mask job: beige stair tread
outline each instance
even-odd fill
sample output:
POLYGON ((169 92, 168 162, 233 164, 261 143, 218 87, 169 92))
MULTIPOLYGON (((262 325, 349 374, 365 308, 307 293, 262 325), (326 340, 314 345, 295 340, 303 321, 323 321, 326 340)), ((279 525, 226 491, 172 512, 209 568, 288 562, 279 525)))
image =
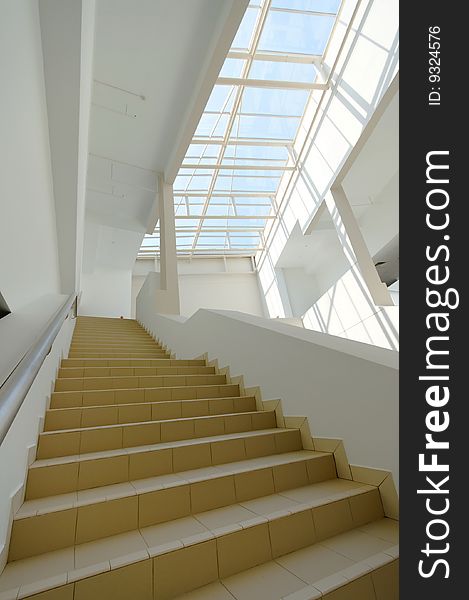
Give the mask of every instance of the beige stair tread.
POLYGON ((64 433, 78 432, 94 430, 107 430, 121 427, 124 428, 132 427, 142 425, 148 425, 162 423, 183 422, 196 421, 198 422, 215 418, 224 418, 235 417, 241 415, 249 416, 263 414, 273 415, 274 411, 248 411, 244 412, 235 412, 219 414, 212 414, 196 416, 165 419, 122 423, 101 425, 86 427, 64 429, 49 431, 44 431, 39 435, 44 436, 52 436, 64 433))
POLYGON ((170 372, 165 374, 177 374, 181 375, 188 374, 215 374, 215 368, 209 366, 170 365, 166 366, 157 366, 153 367, 145 366, 138 367, 134 366, 108 367, 60 367, 58 379, 64 379, 90 377, 110 377, 145 376, 149 375, 153 376, 157 376, 159 371, 164 370, 170 372), (91 375, 83 373, 79 375, 72 375, 71 372, 84 371, 87 369, 102 370, 124 371, 133 370, 132 374, 110 373, 98 373, 91 375), (200 370, 200 373, 184 373, 190 369, 195 369, 200 370), (150 368, 154 373, 143 373, 143 371, 148 371, 150 368), (178 373, 179 369, 183 372, 178 373))
MULTIPOLYGON (((215 511, 209 512, 142 529, 9 563, 0 577, 0 591, 25 589, 31 584, 36 583, 36 592, 56 587, 63 584, 146 559, 185 545, 194 543, 195 539, 209 539, 227 534, 218 528, 212 530, 203 524, 215 511)), ((397 523, 389 524, 390 519, 382 519, 375 522, 332 537, 310 546, 285 555, 256 567, 221 580, 221 584, 232 593, 238 592, 238 597, 249 599, 250 595, 239 596, 251 588, 255 593, 260 585, 267 586, 266 574, 270 574, 279 587, 273 593, 279 592, 283 595, 269 596, 269 600, 281 599, 289 594, 315 584, 323 589, 334 584, 331 577, 344 584, 378 566, 394 561, 398 555, 397 540, 397 523), (373 533, 373 525, 379 531, 388 530, 387 540, 373 533), (278 567, 294 576, 302 586, 290 577, 281 577, 278 567), (285 587, 286 578, 292 582, 285 587)), ((211 585, 179 597, 211 600, 209 595, 203 595, 207 589, 220 587, 211 585)), ((234 514, 232 507, 227 507, 226 514, 234 514)), ((243 518, 247 515, 241 510, 237 516, 243 518)), ((255 595, 253 600, 263 596, 255 595)), ((223 512, 217 509, 220 516, 223 512)))
MULTIPOLYGON (((189 363, 193 363, 197 366, 204 366, 206 363, 206 361, 198 359, 188 359, 166 358, 147 359, 145 358, 132 358, 131 360, 136 362, 138 365, 147 366, 142 364, 149 361, 156 362, 167 362, 176 364, 189 363)), ((75 359, 65 358, 60 362, 64 363, 68 363, 70 361, 83 361, 85 364, 82 366, 87 366, 87 361, 100 361, 98 362, 110 360, 117 362, 120 361, 129 360, 124 358, 79 358, 75 359)), ((104 364, 101 366, 109 366, 104 364)))
MULTIPOLYGON (((80 421, 92 419, 95 413, 102 422, 106 419, 110 422, 100 424, 136 423, 137 421, 128 420, 133 411, 147 411, 149 417, 146 422, 151 421, 155 412, 161 411, 168 415, 172 412, 180 412, 178 416, 169 416, 158 420, 185 418, 198 415, 200 407, 207 410, 207 416, 219 416, 229 414, 244 414, 252 411, 252 407, 256 405, 255 396, 244 395, 240 396, 231 396, 202 399, 174 400, 166 400, 142 402, 122 403, 115 405, 104 404, 100 405, 54 408, 47 410, 44 432, 56 432, 61 430, 59 424, 54 423, 54 417, 73 418, 77 413, 81 413, 80 421), (110 411, 107 415, 103 415, 103 411, 110 411), (120 415, 125 410, 124 417, 120 415)), ((93 424, 81 424, 79 428, 93 427, 93 424)))
MULTIPOLYGON (((212 401, 216 402, 226 400, 234 400, 251 399, 255 397, 251 395, 242 395, 240 396, 231 396, 207 398, 180 399, 179 402, 186 404, 203 402, 206 401, 212 401)), ((45 411, 52 413, 60 411, 76 411, 78 410, 91 411, 95 409, 112 407, 115 405, 103 404, 101 405, 92 405, 58 408, 52 408, 45 411)), ((133 407, 146 406, 156 404, 160 405, 177 403, 177 400, 167 400, 165 401, 156 401, 124 403, 119 403, 117 407, 133 407)))
POLYGON ((94 376, 67 378, 58 378, 56 381, 54 391, 103 391, 127 388, 135 389, 144 388, 167 387, 195 386, 200 385, 221 385, 227 383, 225 375, 209 373, 205 374, 186 374, 164 375, 156 375, 100 376, 94 376), (68 386, 68 389, 59 389, 68 386), (125 384, 122 380, 126 380, 125 384))
MULTIPOLYGON (((299 462, 310 459, 322 457, 328 453, 306 450, 300 451, 281 454, 229 463, 163 475, 121 483, 109 485, 31 500, 26 500, 16 514, 15 519, 26 518, 32 516, 105 501, 177 486, 237 474, 250 472, 276 466, 299 462)), ((364 484, 342 480, 336 480, 343 483, 344 489, 361 488, 366 489, 364 484)), ((374 488, 367 486, 370 490, 374 488)))
POLYGON ((138 446, 80 454, 37 460, 30 465, 30 468, 35 468, 58 464, 88 460, 94 460, 98 458, 103 458, 154 450, 190 445, 195 445, 254 436, 261 436, 273 434, 284 435, 293 430, 281 428, 271 428, 261 430, 241 432, 196 438, 164 442, 160 442, 156 444, 138 446))
MULTIPOLYGON (((175 600, 255 600, 262 598, 273 600, 313 600, 321 598, 323 594, 331 591, 358 579, 369 573, 379 566, 389 564, 398 557, 397 537, 398 525, 394 520, 391 526, 395 533, 394 541, 384 541, 374 536, 365 533, 363 528, 356 529, 286 555, 177 597, 175 600), (357 560, 354 556, 340 553, 335 547, 344 536, 362 550, 363 558, 357 560)), ((376 523, 391 522, 389 518, 376 523)))
MULTIPOLYGON (((105 389, 87 390, 64 390, 54 391, 53 395, 59 394, 76 393, 87 393, 89 394, 107 392, 126 392, 146 390, 178 390, 195 387, 198 388, 208 388, 213 389, 216 387, 230 388, 234 387, 238 388, 238 384, 226 383, 222 383, 220 384, 204 384, 194 385, 164 386, 147 387, 115 388, 105 389)), ((210 396, 198 398, 196 399, 208 399, 210 396)))

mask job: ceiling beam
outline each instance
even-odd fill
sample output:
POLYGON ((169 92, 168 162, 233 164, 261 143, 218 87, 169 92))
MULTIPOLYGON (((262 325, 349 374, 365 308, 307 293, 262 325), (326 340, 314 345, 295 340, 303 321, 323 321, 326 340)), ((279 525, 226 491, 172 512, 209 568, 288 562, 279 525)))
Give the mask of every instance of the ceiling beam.
POLYGON ((274 165, 240 165, 212 164, 183 164, 181 165, 181 169, 194 169, 213 170, 217 169, 224 170, 238 170, 271 171, 288 171, 296 169, 294 166, 274 165))
POLYGON ((285 81, 277 80, 257 79, 228 77, 219 77, 217 81, 217 85, 230 85, 259 88, 280 89, 316 90, 325 90, 329 88, 330 84, 328 83, 304 82, 285 81))
POLYGON ((228 53, 228 58, 241 59, 245 60, 249 59, 262 61, 277 62, 299 63, 304 64, 316 64, 321 61, 322 57, 321 55, 298 54, 294 53, 276 53, 256 52, 254 55, 247 52, 233 50, 228 53))
POLYGON ((165 181, 169 184, 173 183, 197 127, 224 61, 241 22, 250 0, 233 0, 227 4, 227 14, 215 43, 210 51, 206 66, 201 70, 202 74, 194 100, 189 108, 178 139, 175 143, 174 147, 165 169, 164 175, 165 181))

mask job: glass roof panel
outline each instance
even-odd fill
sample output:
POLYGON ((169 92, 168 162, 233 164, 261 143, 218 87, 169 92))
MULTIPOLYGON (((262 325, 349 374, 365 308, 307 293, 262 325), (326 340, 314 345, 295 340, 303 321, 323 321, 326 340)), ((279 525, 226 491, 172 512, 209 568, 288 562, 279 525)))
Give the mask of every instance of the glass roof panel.
POLYGON ((257 20, 260 13, 260 9, 254 6, 249 6, 246 11, 236 35, 233 41, 232 46, 233 49, 249 49, 257 20))
POLYGON ((262 79, 283 81, 312 82, 316 80, 317 72, 316 67, 311 63, 293 63, 276 61, 258 60, 254 60, 249 73, 249 78, 256 79, 262 79))
POLYGON ((307 11, 329 12, 335 14, 338 10, 340 6, 341 0, 272 0, 271 6, 274 8, 283 8, 307 11))
POLYGON ((255 113, 288 116, 286 115, 298 116, 302 116, 310 93, 306 90, 286 89, 276 89, 249 87, 244 90, 241 105, 240 113, 255 113))
MULTIPOLYGON (((175 211, 177 252, 186 255, 214 255, 233 254, 254 255, 263 243, 263 231, 277 217, 278 205, 274 200, 283 176, 297 167, 289 151, 292 146, 318 79, 318 65, 321 61, 340 7, 339 0, 251 0, 205 108, 173 185, 175 211)), ((144 238, 140 256, 156 256, 159 252, 159 227, 153 234, 144 238)))
POLYGON ((334 23, 334 16, 318 15, 303 13, 294 13, 283 11, 269 11, 259 44, 259 50, 287 53, 299 53, 315 55, 321 55, 324 50, 334 23))

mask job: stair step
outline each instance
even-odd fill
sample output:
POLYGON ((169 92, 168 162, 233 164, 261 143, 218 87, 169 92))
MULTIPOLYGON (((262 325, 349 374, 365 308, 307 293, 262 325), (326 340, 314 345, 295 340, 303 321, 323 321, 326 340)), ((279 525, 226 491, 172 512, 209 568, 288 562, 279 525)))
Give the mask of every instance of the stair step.
POLYGON ((162 351, 155 351, 123 352, 114 349, 103 352, 94 352, 76 351, 72 351, 68 354, 70 358, 149 358, 170 357, 169 354, 162 351))
MULTIPOLYGON (((392 575, 382 572, 383 567, 394 564, 398 555, 396 533, 387 523, 390 519, 379 519, 366 523, 354 522, 348 498, 321 506, 309 507, 302 505, 283 513, 254 512, 240 505, 236 505, 135 530, 9 563, 0 579, 0 590, 16 590, 18 597, 23 598, 67 583, 74 584, 74 599, 106 598, 106 579, 114 574, 119 578, 120 598, 167 600, 218 580, 233 588, 244 578, 235 575, 248 570, 255 578, 259 573, 259 565, 265 565, 267 570, 275 563, 294 575, 302 584, 296 582, 293 587, 278 587, 273 596, 254 596, 260 598, 279 599, 302 588, 312 591, 311 586, 325 593, 357 581, 356 591, 361 593, 349 597, 364 600, 374 600, 375 596, 367 595, 366 581, 359 581, 365 577, 389 580, 392 575), (339 534, 336 527, 315 529, 325 509, 331 522, 349 506, 349 520, 341 522, 339 534), (315 582, 308 585, 308 578, 315 582)), ((365 498, 370 492, 352 497, 358 507, 361 496, 365 498)), ((268 584, 265 580, 261 589, 265 591, 268 584)))
POLYGON ((138 493, 150 492, 215 478, 234 477, 237 501, 250 500, 259 496, 272 494, 288 488, 305 485, 336 477, 335 465, 332 454, 308 450, 297 451, 238 461, 220 463, 219 459, 226 460, 230 456, 215 456, 215 466, 198 468, 121 483, 100 486, 61 494, 46 496, 26 501, 15 515, 15 519, 34 516, 57 510, 62 510, 96 502, 124 497, 138 493))
POLYGON ((157 443, 191 439, 230 433, 237 433, 247 431, 268 429, 276 427, 276 419, 274 411, 255 412, 241 414, 209 415, 194 417, 132 423, 123 423, 57 431, 44 432, 39 435, 37 458, 41 459, 118 449, 157 443))
POLYGON ((91 406, 57 409, 50 409, 46 411, 44 431, 55 431, 63 429, 71 429, 123 423, 139 422, 170 419, 208 415, 217 415, 233 413, 242 413, 256 410, 256 399, 252 396, 237 396, 231 397, 210 399, 150 402, 97 406, 91 406))
POLYGON ((199 588, 182 596, 177 596, 176 600, 231 600, 235 598, 267 598, 271 600, 318 600, 322 598, 360 600, 390 600, 399 598, 397 569, 399 553, 397 544, 398 538, 398 527, 396 522, 389 519, 383 519, 345 533, 335 536, 316 544, 296 551, 240 573, 199 588), (350 548, 359 547, 363 550, 358 555, 350 548), (338 595, 328 595, 337 590, 338 595))
POLYGON ((224 384, 220 385, 178 386, 170 387, 136 388, 109 390, 93 390, 52 392, 50 408, 64 408, 82 406, 91 406, 149 402, 216 398, 240 395, 239 384, 224 384))
MULTIPOLYGON (((242 462, 231 468, 227 465, 223 467, 183 472, 178 476, 162 476, 37 500, 26 502, 15 517, 12 530, 12 560, 27 557, 28 549, 16 549, 25 537, 35 538, 41 533, 37 530, 47 522, 47 528, 52 532, 62 532, 68 520, 73 530, 73 539, 62 546, 81 543, 128 531, 130 521, 136 529, 239 503, 255 512, 260 510, 272 512, 294 508, 306 501, 318 504, 332 499, 367 492, 377 492, 375 488, 335 478, 335 468, 332 455, 314 453, 307 459, 288 462, 284 460, 269 468, 251 462, 250 471, 242 462), (107 515, 114 510, 121 510, 121 518, 109 522, 107 515), (291 497, 285 498, 278 493, 287 494, 298 485, 305 486, 291 492, 291 497), (88 521, 91 514, 96 520, 94 527, 90 529, 88 521), (311 483, 324 482, 324 486, 311 487, 311 483), (85 537, 82 533, 84 526, 88 531, 85 537)), ((51 536, 36 540, 34 553, 42 553, 59 548, 58 541, 53 539, 63 533, 51 533, 51 536)), ((380 502, 375 502, 378 516, 382 510, 380 502)))
POLYGON ((98 377, 146 376, 177 375, 215 374, 215 367, 205 366, 170 366, 159 366, 161 367, 142 366, 138 367, 134 366, 102 367, 77 367, 73 368, 69 367, 59 369, 58 379, 69 378, 98 377))
POLYGON ((68 493, 74 491, 184 471, 254 458, 268 461, 270 456, 302 450, 301 436, 298 429, 275 429, 234 433, 195 439, 167 442, 137 447, 117 449, 72 456, 36 460, 29 468, 26 489, 26 499, 35 499, 41 497, 68 493))
POLYGON ((378 487, 338 478, 333 453, 304 450, 300 429, 279 427, 275 410, 259 410, 259 402, 202 359, 176 359, 133 320, 78 317, 68 358, 62 360, 38 442, 36 459, 28 470, 24 502, 13 518, 7 567, 0 576, 0 600, 168 600, 172 599, 213 600, 352 600, 397 600, 397 523, 385 517, 378 487))
POLYGON ((114 359, 85 359, 73 359, 67 358, 61 360, 61 367, 125 367, 129 366, 140 367, 177 366, 206 366, 206 361, 195 359, 189 360, 164 358, 154 359, 145 359, 141 358, 133 359, 125 359, 120 358, 114 359))
POLYGON ((226 384, 226 375, 212 374, 197 374, 195 375, 176 375, 154 376, 131 376, 121 377, 117 376, 101 377, 64 378, 56 380, 54 391, 71 391, 94 390, 126 389, 139 388, 172 387, 187 386, 210 385, 226 384))

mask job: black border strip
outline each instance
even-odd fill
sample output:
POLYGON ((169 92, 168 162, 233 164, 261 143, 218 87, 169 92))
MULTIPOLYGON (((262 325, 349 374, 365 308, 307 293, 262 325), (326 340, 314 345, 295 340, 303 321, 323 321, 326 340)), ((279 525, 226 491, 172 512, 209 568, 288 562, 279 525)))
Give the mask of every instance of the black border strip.
POLYGON ((468 151, 462 147, 462 138, 468 131, 464 93, 467 31, 463 31, 462 5, 428 0, 421 3, 401 3, 401 42, 403 49, 401 61, 400 126, 400 242, 401 248, 400 275, 401 332, 400 445, 400 530, 400 581, 401 599, 421 597, 427 600, 463 597, 465 587, 463 577, 465 572, 463 543, 468 515, 462 512, 468 505, 463 488, 467 477, 465 438, 469 437, 466 428, 464 406, 466 398, 464 375, 469 368, 466 358, 465 339, 469 328, 465 322, 466 286, 469 231, 465 218, 468 194, 461 185, 469 168, 465 164, 468 151), (449 471, 419 471, 419 454, 424 454, 423 463, 428 465, 433 460, 449 467, 449 471), (426 449, 426 434, 432 433, 434 440, 449 443, 449 448, 426 449), (427 288, 446 296, 453 308, 429 305, 439 303, 437 293, 427 295, 427 288), (448 380, 419 380, 419 376, 449 376, 448 380), (427 171, 428 162, 450 167, 427 171), (431 226, 446 223, 446 213, 449 219, 447 226, 438 230, 431 226), (444 283, 430 283, 430 279, 443 280, 447 274, 449 279, 444 283), (449 204, 440 210, 427 205, 444 205, 447 199, 449 204), (435 349, 449 354, 428 354, 435 349), (444 402, 445 386, 450 399, 444 402), (432 313, 440 313, 440 317, 428 317, 432 313), (434 491, 419 494, 418 489, 434 491), (434 385, 433 395, 426 391, 434 385), (431 509, 442 514, 430 514, 431 509), (431 30, 436 36, 428 37, 431 30))

